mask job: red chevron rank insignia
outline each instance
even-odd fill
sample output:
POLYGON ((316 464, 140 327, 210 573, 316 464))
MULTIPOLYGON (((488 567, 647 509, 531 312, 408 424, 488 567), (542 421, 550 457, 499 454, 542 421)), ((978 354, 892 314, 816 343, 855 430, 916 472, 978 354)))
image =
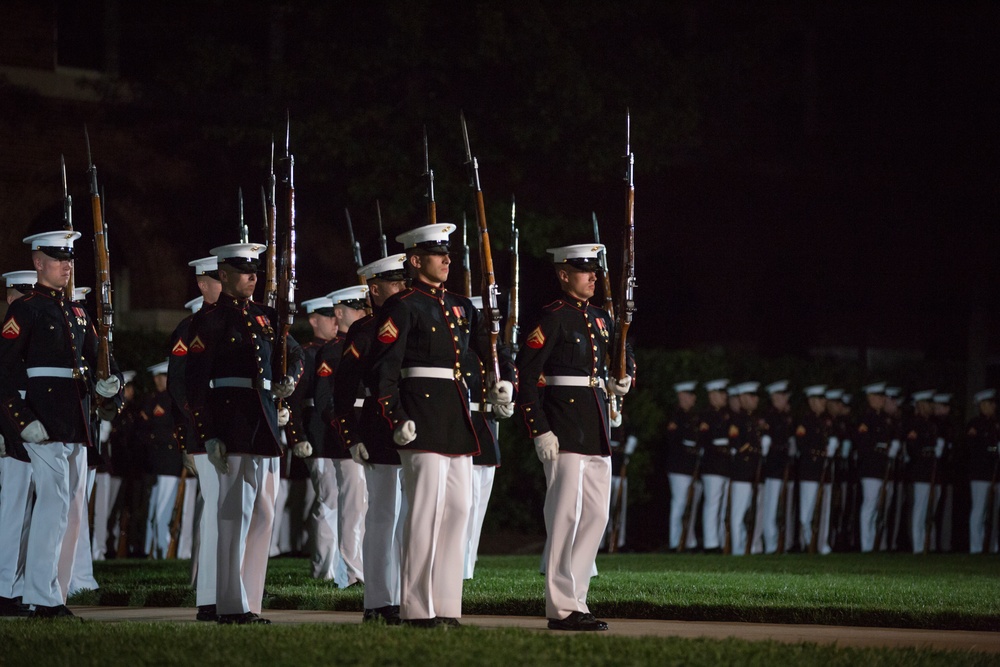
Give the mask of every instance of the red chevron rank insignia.
POLYGON ((806 431, 805 427, 801 425, 797 427, 796 432, 796 437, 801 437, 806 435, 806 431))
POLYGON ((869 429, 865 423, 861 423, 858 428, 858 430, 859 434, 863 434, 868 432, 869 429))
POLYGON ((352 342, 343 353, 343 356, 350 354, 356 359, 360 358, 360 354, 353 342, 352 342))
POLYGON ((4 323, 1 334, 3 338, 10 339, 16 339, 19 335, 20 331, 20 327, 14 318, 12 317, 4 323))
POLYGON ((182 339, 178 339, 178 340, 172 348, 171 353, 174 356, 184 356, 188 353, 188 348, 182 339))
POLYGON ((731 425, 728 432, 729 437, 737 437, 739 434, 739 428, 735 425, 731 425))
POLYGON ((529 348, 535 349, 539 349, 544 346, 546 338, 539 325, 531 332, 527 339, 526 344, 529 348))
POLYGON ((192 353, 198 353, 202 352, 206 349, 204 343, 201 341, 200 336, 196 336, 192 343, 188 346, 188 350, 192 353))
POLYGON ((153 411, 153 417, 161 417, 165 415, 166 411, 158 404, 156 404, 153 411))
POLYGON ((387 344, 395 342, 398 339, 399 331, 390 316, 380 328, 377 335, 377 339, 381 342, 387 344))
POLYGON ((317 369, 316 374, 321 377, 327 377, 333 374, 333 370, 332 369, 327 362, 324 361, 317 369))

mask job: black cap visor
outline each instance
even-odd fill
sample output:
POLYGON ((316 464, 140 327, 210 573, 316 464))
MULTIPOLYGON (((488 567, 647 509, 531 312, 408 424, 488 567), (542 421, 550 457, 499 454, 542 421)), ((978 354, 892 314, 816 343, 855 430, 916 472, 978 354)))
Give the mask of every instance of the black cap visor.
POLYGON ((600 264, 596 258, 572 258, 566 259, 562 266, 566 265, 580 271, 589 272, 598 272, 600 269, 600 264))
POLYGON ((72 248, 45 246, 41 246, 36 249, 53 258, 59 260, 73 260, 75 256, 72 248))
POLYGON ((445 255, 449 254, 449 245, 446 243, 441 243, 437 241, 427 241, 419 243, 414 246, 414 251, 419 253, 441 255, 445 255))
POLYGON ((242 257, 235 257, 231 258, 220 258, 219 261, 228 267, 238 272, 247 274, 256 273, 259 271, 259 265, 258 260, 253 260, 242 257))

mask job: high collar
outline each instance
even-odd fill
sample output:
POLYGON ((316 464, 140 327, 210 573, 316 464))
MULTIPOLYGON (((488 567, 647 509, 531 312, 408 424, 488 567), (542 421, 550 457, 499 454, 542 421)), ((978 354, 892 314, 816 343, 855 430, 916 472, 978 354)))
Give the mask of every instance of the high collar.
POLYGON ((585 312, 590 304, 589 301, 578 299, 569 295, 564 292, 560 298, 563 302, 576 309, 585 312))
POLYGON ((37 284, 31 289, 34 293, 51 298, 59 300, 65 300, 65 292, 60 289, 56 289, 38 284, 37 284))
POLYGON ((411 288, 420 293, 436 298, 441 298, 448 291, 442 287, 437 287, 415 278, 411 285, 411 288))
POLYGON ((220 294, 217 304, 221 306, 227 306, 239 309, 245 309, 250 304, 251 300, 250 298, 237 298, 224 292, 220 294))

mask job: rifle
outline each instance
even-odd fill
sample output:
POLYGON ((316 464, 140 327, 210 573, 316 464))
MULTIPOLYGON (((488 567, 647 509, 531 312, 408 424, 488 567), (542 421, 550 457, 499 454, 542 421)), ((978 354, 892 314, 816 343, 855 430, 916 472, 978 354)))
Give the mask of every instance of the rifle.
POLYGON ((627 111, 626 170, 625 180, 628 185, 626 203, 626 222, 623 234, 623 266, 618 297, 621 301, 616 310, 618 317, 615 329, 615 344, 612 350, 612 366, 610 370, 615 379, 622 380, 626 377, 626 339, 635 309, 634 290, 636 286, 634 240, 634 156, 630 148, 630 116, 627 111))
POLYGON ((91 204, 94 223, 94 238, 96 269, 98 287, 96 332, 98 337, 97 366, 94 370, 96 380, 103 380, 111 376, 110 364, 113 330, 113 312, 109 254, 107 238, 107 227, 104 222, 100 191, 98 187, 96 167, 92 159, 88 132, 85 124, 84 128, 89 168, 91 204))
POLYGON ((483 197, 478 170, 478 161, 472 154, 464 113, 460 113, 466 156, 466 162, 470 171, 470 184, 475 193, 477 216, 480 233, 480 263, 482 271, 483 314, 490 323, 490 364, 487 376, 487 387, 491 386, 500 380, 497 340, 499 336, 500 324, 500 313, 498 305, 498 290, 495 279, 483 197))
POLYGON ((426 126, 423 127, 423 139, 424 155, 425 171, 423 175, 427 178, 426 196, 428 200, 427 205, 427 214, 428 224, 436 224, 437 220, 436 215, 436 206, 434 192, 434 175, 429 163, 429 153, 426 126))
POLYGON ((188 471, 186 467, 182 469, 181 474, 170 523, 170 537, 166 557, 168 559, 176 559, 183 515, 183 510, 185 495, 185 488, 188 471))
MULTIPOLYGON (((63 155, 60 156, 61 166, 61 175, 63 194, 63 229, 69 232, 73 232, 72 213, 72 198, 68 192, 67 178, 65 160, 63 155)), ((68 282, 64 289, 65 300, 71 301, 74 299, 75 281, 75 268, 71 265, 70 277, 68 282)))
POLYGON ((382 219, 379 201, 376 199, 377 219, 378 223, 379 239, 381 257, 385 259, 388 255, 387 250, 387 240, 383 230, 382 219))
POLYGON ((127 489, 125 480, 123 482, 119 494, 122 504, 119 520, 119 535, 115 553, 117 559, 123 559, 128 557, 128 528, 131 518, 131 514, 128 505, 128 498, 124 496, 127 489))
POLYGON ((679 543, 677 549, 679 554, 685 550, 690 528, 691 519, 695 503, 696 485, 700 480, 700 468, 702 459, 704 455, 704 450, 699 448, 693 472, 691 476, 691 481, 687 491, 684 511, 682 517, 682 528, 679 543))
POLYGON ((617 550, 618 537, 621 526, 621 511, 624 494, 624 489, 627 478, 627 469, 630 457, 629 446, 629 435, 624 442, 619 444, 623 449, 623 458, 619 473, 619 483, 613 505, 611 517, 612 527, 611 539, 608 549, 608 553, 615 553, 617 550))
POLYGON ((731 518, 732 490, 732 481, 730 478, 727 483, 728 487, 727 489, 724 519, 725 535, 723 553, 727 555, 731 554, 732 549, 731 542, 732 531, 731 518))
POLYGON ((751 551, 756 524, 756 518, 759 488, 762 471, 763 456, 761 454, 758 458, 751 494, 751 501, 748 512, 748 526, 746 543, 745 548, 745 555, 751 555, 751 551))
POLYGON ((931 537, 934 527, 934 515, 935 499, 934 494, 937 475, 937 464, 938 460, 936 455, 932 465, 930 485, 928 496, 925 520, 925 532, 923 546, 923 553, 926 554, 930 553, 931 541, 931 537))
POLYGON ((516 226, 514 199, 512 195, 511 216, 511 289, 509 295, 507 317, 505 328, 505 338, 510 347, 515 356, 519 349, 519 279, 520 275, 519 252, 519 232, 516 226))
POLYGON ((887 519, 887 512, 888 508, 886 503, 887 489, 895 467, 895 460, 887 458, 882 483, 880 487, 876 508, 876 530, 874 546, 874 550, 879 551, 887 519))
POLYGON ((776 520, 778 531, 778 538, 777 553, 781 554, 785 553, 785 540, 787 517, 786 519, 787 507, 787 487, 790 475, 792 463, 791 457, 789 457, 784 468, 779 495, 776 520))
MULTIPOLYGON (((287 375, 288 361, 288 350, 287 341, 290 328, 296 314, 295 291, 297 281, 295 269, 296 257, 295 210, 294 197, 294 157, 290 152, 290 119, 286 114, 286 132, 285 155, 281 161, 284 166, 280 179, 283 191, 284 215, 284 233, 277 302, 276 308, 280 325, 275 343, 279 356, 279 366, 282 379, 287 375)), ((278 404, 281 408, 283 401, 279 400, 278 404)))
POLYGON ((1000 472, 1000 458, 994 464, 991 482, 988 488, 986 498, 987 502, 985 516, 986 521, 984 535, 983 553, 989 554, 992 544, 992 530, 994 518, 994 509, 996 489, 998 482, 998 472, 1000 472))
POLYGON ((463 246, 462 264, 464 279, 464 295, 470 299, 472 296, 472 280, 470 256, 470 249, 467 240, 467 221, 465 213, 463 211, 462 232, 462 248, 463 246))
MULTIPOLYGON (((600 267, 600 278, 603 289, 604 301, 604 307, 607 311, 612 319, 614 319, 615 308, 614 307, 614 300, 611 285, 610 274, 608 266, 606 249, 598 252, 598 259, 600 267)), ((592 219, 595 244, 601 244, 598 220, 595 212, 592 212, 592 219)))
POLYGON ((277 181, 274 169, 274 142, 272 137, 271 148, 270 168, 266 192, 262 186, 262 196, 264 207, 264 230, 267 247, 265 251, 265 304, 272 309, 277 307, 278 287, 277 254, 277 209, 276 196, 277 181))
POLYGON ((825 457, 816 496, 813 515, 811 523, 812 532, 809 547, 809 553, 813 554, 817 553, 822 511, 823 495, 827 477, 830 457, 825 457))

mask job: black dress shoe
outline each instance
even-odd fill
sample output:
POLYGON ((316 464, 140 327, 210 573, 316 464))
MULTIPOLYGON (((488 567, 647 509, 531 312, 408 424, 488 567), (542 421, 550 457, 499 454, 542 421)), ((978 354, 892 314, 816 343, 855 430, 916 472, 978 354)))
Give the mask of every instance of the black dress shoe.
POLYGON ((196 620, 199 621, 214 622, 218 620, 218 617, 216 605, 203 605, 198 607, 198 611, 196 616, 196 620))
POLYGON ((430 619, 403 619, 401 624, 413 627, 424 628, 431 628, 438 627, 437 619, 432 618, 430 619))
POLYGON ((239 614, 222 614, 218 615, 217 622, 220 624, 233 624, 242 625, 255 624, 264 625, 271 624, 271 621, 260 616, 252 612, 246 612, 239 614))
POLYGON ((35 608, 30 610, 27 614, 28 618, 44 619, 61 618, 75 618, 75 615, 65 605, 51 606, 46 606, 36 605, 35 608))
POLYGON ((606 622, 596 619, 592 614, 575 611, 570 614, 566 619, 548 619, 548 629, 570 631, 603 631, 608 629, 608 625, 606 622))
POLYGON ((9 598, 0 596, 0 617, 9 617, 22 615, 21 612, 21 606, 17 600, 13 598, 9 598))

